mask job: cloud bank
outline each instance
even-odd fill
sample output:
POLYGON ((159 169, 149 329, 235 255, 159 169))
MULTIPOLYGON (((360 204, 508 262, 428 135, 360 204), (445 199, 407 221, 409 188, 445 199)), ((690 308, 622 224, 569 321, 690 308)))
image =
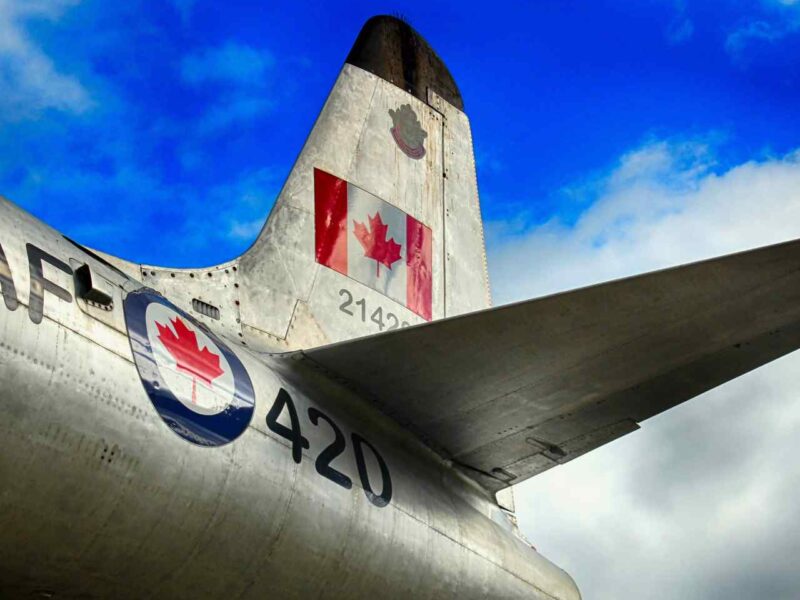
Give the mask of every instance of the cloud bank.
POLYGON ((609 175, 593 181, 584 182, 564 191, 565 195, 588 197, 593 200, 575 223, 567 224, 556 218, 520 232, 519 226, 511 223, 488 223, 494 298, 501 303, 545 294, 736 251, 800 237, 800 151, 770 160, 748 162, 722 171, 718 168, 713 145, 702 141, 681 142, 656 141, 623 156, 609 175), (520 268, 520 256, 526 257, 525 269, 520 268))
MULTIPOLYGON (((800 355, 792 354, 643 423, 642 430, 515 487, 521 529, 540 551, 573 575, 587 599, 796 598, 800 585, 797 559, 800 554, 800 504, 797 490, 800 471, 800 355)), ((566 190, 567 195, 588 195, 593 201, 573 224, 555 219, 528 229, 506 223, 491 224, 490 263, 496 300, 507 302, 800 237, 800 152, 721 168, 713 142, 697 141, 654 141, 623 156, 608 174, 566 190)))

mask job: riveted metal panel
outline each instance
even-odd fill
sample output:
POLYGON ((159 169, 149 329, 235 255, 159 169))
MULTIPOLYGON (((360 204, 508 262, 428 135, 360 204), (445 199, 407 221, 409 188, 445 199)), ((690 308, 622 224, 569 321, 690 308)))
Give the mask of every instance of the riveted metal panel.
POLYGON ((141 269, 140 278, 143 284, 160 292, 166 296, 178 306, 188 312, 200 322, 236 340, 240 340, 242 331, 240 321, 240 289, 238 271, 238 260, 220 265, 206 268, 190 269, 173 269, 143 265, 141 269), (195 298, 219 310, 219 318, 213 318, 193 305, 195 298))
POLYGON ((438 95, 434 90, 429 90, 429 101, 444 117, 443 159, 444 163, 444 179, 445 287, 446 316, 452 316, 485 308, 491 305, 483 229, 479 200, 471 131, 467 116, 438 95))

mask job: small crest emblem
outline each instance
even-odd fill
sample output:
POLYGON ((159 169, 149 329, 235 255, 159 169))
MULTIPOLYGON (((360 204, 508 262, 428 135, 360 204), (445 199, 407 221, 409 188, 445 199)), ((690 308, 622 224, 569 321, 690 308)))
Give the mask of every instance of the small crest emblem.
POLYGON ((252 383, 242 363, 223 341, 201 326, 190 316, 151 290, 144 289, 128 294, 124 302, 124 309, 134 361, 146 392, 163 421, 177 434, 190 442, 203 446, 219 446, 231 442, 244 432, 252 417, 255 403, 252 383))
POLYGON ((409 157, 415 159, 421 159, 425 154, 424 141, 427 136, 410 104, 405 104, 396 110, 389 109, 389 114, 394 124, 390 130, 393 137, 399 148, 409 157))

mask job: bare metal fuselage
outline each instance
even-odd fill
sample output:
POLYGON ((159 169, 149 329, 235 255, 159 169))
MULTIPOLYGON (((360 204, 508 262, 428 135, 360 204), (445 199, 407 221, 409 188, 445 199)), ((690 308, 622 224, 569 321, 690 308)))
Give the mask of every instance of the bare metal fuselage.
MULTIPOLYGON (((515 598, 575 598, 578 594, 570 578, 523 542, 489 495, 353 392, 286 357, 261 354, 227 340, 249 374, 255 394, 255 413, 247 430, 232 443, 215 449, 190 444, 165 426, 149 400, 133 362, 122 306, 123 296, 141 285, 4 200, 0 205, 0 243, 5 254, 4 305, 0 306, 0 385, 3 406, 0 511, 0 582, 4 596, 34 592, 59 597, 250 597, 515 598), (366 495, 353 448, 353 433, 365 440, 381 454, 391 475, 392 499, 383 507, 366 495), (293 399, 302 433, 310 442, 295 463, 290 442, 267 427, 267 414, 282 389, 293 399), (73 273, 84 264, 113 284, 114 308, 104 311, 78 297, 73 273), (346 446, 329 465, 353 481, 350 490, 319 474, 319 455, 336 437, 331 421, 342 431, 346 446), (310 406, 326 416, 315 424, 308 418, 310 406)), ((375 458, 361 458, 369 481, 380 482, 382 476, 375 458)))

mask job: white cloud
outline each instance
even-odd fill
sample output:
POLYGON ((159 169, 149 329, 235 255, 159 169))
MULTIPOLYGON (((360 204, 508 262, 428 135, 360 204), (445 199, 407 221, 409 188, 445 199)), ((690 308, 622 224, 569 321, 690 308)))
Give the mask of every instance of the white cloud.
POLYGON ((184 24, 188 23, 197 0, 172 0, 173 5, 180 16, 182 21, 184 24))
POLYGON ((266 214, 265 216, 244 222, 236 221, 232 223, 230 230, 230 236, 239 240, 252 242, 261 231, 266 221, 266 214))
MULTIPOLYGON (((588 599, 795 598, 800 585, 795 559, 800 547, 800 509, 795 490, 800 476, 800 378, 800 354, 792 354, 644 423, 642 430, 515 487, 522 530, 540 551, 572 574, 588 599)), ((712 147, 702 141, 678 143, 653 142, 622 157, 609 175, 580 187, 597 198, 572 227, 555 220, 526 231, 497 239, 491 244, 490 263, 496 297, 506 302, 800 237, 800 152, 719 170, 712 147)), ((514 230, 494 223, 494 231, 514 230)))
POLYGON ((273 107, 273 103, 268 99, 249 94, 232 94, 222 98, 219 102, 211 106, 197 123, 198 132, 202 135, 211 134, 223 130, 236 123, 251 123, 255 119, 265 114, 273 107))
POLYGON ((11 120, 34 117, 44 110, 51 109, 81 113, 92 107, 92 101, 88 92, 76 78, 59 72, 51 59, 35 44, 26 31, 26 21, 30 19, 45 19, 56 20, 70 7, 77 4, 77 0, 0 0, 0 89, 4 90, 0 97, 0 117, 11 120))
POLYGON ((499 173, 505 170, 505 164, 495 152, 480 147, 476 147, 475 152, 475 162, 479 173, 499 173))
MULTIPOLYGON (((713 152, 706 143, 656 142, 623 156, 616 167, 606 178, 579 189, 598 198, 572 226, 555 219, 519 234, 495 240, 489 255, 493 277, 494 297, 503 302, 555 292, 568 287, 574 287, 774 242, 800 237, 800 152, 772 160, 746 163, 716 174, 713 152), (523 276, 520 267, 521 256, 529 261, 523 276)), ((508 230, 503 223, 490 223, 493 236, 508 230)))
POLYGON ((773 43, 785 37, 793 28, 782 25, 775 25, 763 20, 758 20, 749 22, 742 26, 736 29, 727 36, 725 44, 725 49, 735 60, 742 60, 742 53, 746 51, 749 46, 755 43, 773 43))
POLYGON ((681 16, 681 17, 675 19, 667 28, 665 34, 669 43, 676 45, 686 42, 691 38, 694 32, 694 25, 692 20, 681 16))
POLYGON ((206 88, 211 85, 219 97, 198 121, 198 133, 202 135, 217 133, 236 123, 250 122, 268 112, 273 106, 273 102, 267 95, 269 76, 275 61, 270 52, 231 42, 186 56, 181 63, 181 76, 185 83, 196 88, 206 88))
POLYGON ((242 175, 236 180, 228 184, 215 187, 210 193, 211 202, 224 212, 226 218, 230 225, 227 231, 222 232, 222 237, 237 244, 252 243, 260 232, 273 205, 279 189, 282 176, 279 169, 263 168, 242 175))
POLYGON ((665 29, 664 34, 667 41, 673 45, 678 45, 688 41, 694 35, 694 23, 687 15, 687 0, 673 0, 673 5, 675 13, 671 21, 665 29))
POLYGON ((539 550, 573 575, 587 598, 620 600, 644 598, 655 600, 725 598, 729 599, 796 598, 800 582, 794 562, 800 543, 799 511, 795 490, 800 474, 795 457, 800 446, 800 396, 797 375, 800 360, 793 354, 643 424, 643 429, 567 465, 552 470, 516 488, 518 511, 523 529, 539 550))
POLYGON ((725 49, 734 62, 742 66, 747 66, 750 59, 749 53, 759 46, 771 46, 796 33, 800 30, 800 1, 796 0, 763 0, 766 11, 759 17, 748 20, 731 31, 726 38, 725 49))
POLYGON ((183 80, 190 85, 197 85, 209 83, 233 84, 240 86, 248 86, 263 87, 267 81, 266 77, 274 62, 272 55, 268 52, 233 42, 229 42, 221 46, 207 49, 201 52, 189 55, 184 58, 181 65, 181 72, 183 80))

